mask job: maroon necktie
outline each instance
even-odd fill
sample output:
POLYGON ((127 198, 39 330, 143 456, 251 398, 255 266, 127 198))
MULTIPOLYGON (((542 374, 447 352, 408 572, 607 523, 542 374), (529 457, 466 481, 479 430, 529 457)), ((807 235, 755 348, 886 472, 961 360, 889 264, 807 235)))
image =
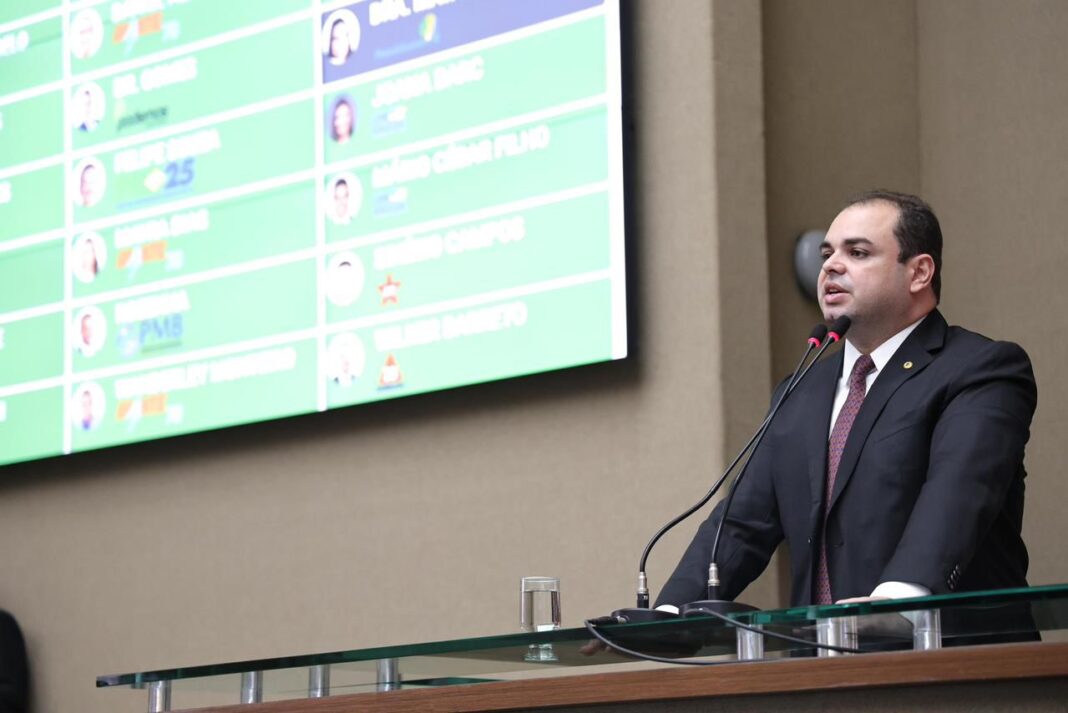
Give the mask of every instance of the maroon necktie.
POLYGON ((867 375, 876 368, 870 355, 861 355, 855 362, 849 380, 849 393, 839 413, 829 439, 827 473, 823 513, 823 533, 822 533, 816 585, 816 604, 833 604, 827 560, 826 537, 826 518, 842 454, 850 431, 865 397, 867 375))

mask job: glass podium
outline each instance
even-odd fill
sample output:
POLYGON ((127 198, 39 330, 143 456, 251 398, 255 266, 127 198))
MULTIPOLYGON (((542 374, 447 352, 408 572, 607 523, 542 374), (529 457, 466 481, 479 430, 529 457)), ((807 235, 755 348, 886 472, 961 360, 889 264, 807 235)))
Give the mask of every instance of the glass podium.
MULTIPOLYGON (((701 615, 655 622, 602 625, 597 630, 612 642, 654 658, 714 665, 808 656, 842 656, 894 650, 923 650, 994 643, 1068 639, 1068 584, 1017 589, 940 595, 918 598, 737 613, 728 615, 732 622, 701 615)), ((635 661, 598 643, 584 627, 534 633, 523 633, 341 651, 99 676, 96 687, 120 689, 143 700, 130 710, 143 710, 146 696, 150 713, 180 709, 419 688, 465 685, 593 671, 592 666, 614 667, 635 661)))

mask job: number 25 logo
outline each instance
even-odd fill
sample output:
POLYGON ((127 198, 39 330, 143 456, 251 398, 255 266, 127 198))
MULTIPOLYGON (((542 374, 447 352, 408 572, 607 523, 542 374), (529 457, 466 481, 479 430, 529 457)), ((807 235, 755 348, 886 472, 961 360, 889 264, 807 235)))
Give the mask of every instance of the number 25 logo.
POLYGON ((164 170, 167 177, 167 182, 164 189, 173 189, 187 186, 192 183, 194 176, 195 158, 187 158, 181 161, 175 161, 167 164, 164 170))

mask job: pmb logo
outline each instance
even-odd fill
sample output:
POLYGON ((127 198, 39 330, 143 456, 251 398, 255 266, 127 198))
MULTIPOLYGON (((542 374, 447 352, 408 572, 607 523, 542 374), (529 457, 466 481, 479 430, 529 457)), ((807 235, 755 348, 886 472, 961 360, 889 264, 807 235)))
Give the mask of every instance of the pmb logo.
POLYGON ((174 313, 120 326, 117 338, 119 351, 123 356, 132 357, 147 352, 160 350, 180 345, 184 334, 185 324, 182 313, 174 313))

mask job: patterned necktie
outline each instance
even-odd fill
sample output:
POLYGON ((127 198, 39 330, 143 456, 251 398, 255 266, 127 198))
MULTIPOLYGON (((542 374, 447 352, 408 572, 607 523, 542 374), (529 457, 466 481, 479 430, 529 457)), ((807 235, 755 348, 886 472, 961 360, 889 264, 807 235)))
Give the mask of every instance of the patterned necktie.
POLYGON ((866 377, 876 368, 870 355, 861 355, 855 362, 849 380, 849 391, 832 430, 828 446, 827 476, 826 480, 823 515, 823 534, 821 542, 816 585, 816 603, 821 605, 833 603, 827 559, 826 538, 826 518, 842 454, 850 431, 866 395, 866 377))

